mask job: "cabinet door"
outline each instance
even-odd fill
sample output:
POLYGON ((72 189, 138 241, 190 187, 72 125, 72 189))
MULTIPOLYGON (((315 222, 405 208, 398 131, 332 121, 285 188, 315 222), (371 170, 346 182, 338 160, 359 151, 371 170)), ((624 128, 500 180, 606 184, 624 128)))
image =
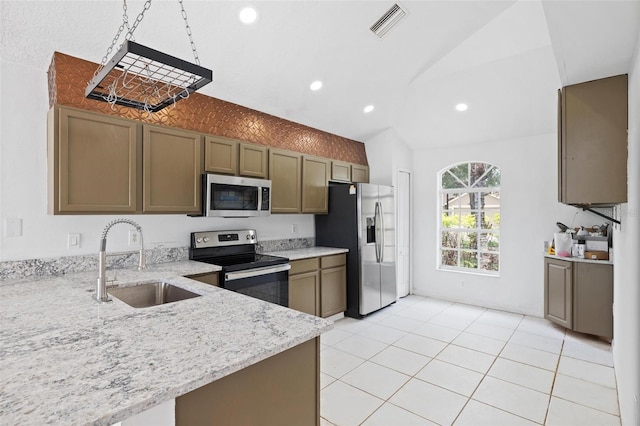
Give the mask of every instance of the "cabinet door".
POLYGON ((301 156, 296 153, 283 150, 269 149, 269 177, 272 181, 272 190, 271 209, 272 213, 300 213, 301 209, 301 156))
POLYGON ((233 175, 237 175, 238 171, 238 142, 231 139, 215 136, 205 136, 205 171, 208 172, 233 175))
POLYGON ((545 283, 544 302, 545 318, 567 328, 572 328, 573 318, 572 306, 573 302, 572 295, 572 262, 553 259, 545 258, 545 272, 544 270, 545 283))
POLYGON ((289 308, 293 309, 313 315, 319 315, 320 289, 320 276, 318 271, 314 271, 296 275, 289 275, 289 308))
POLYGON ((346 311, 346 265, 340 267, 321 270, 320 304, 321 316, 325 318, 338 313, 346 311))
POLYGON ((369 183, 369 167, 363 165, 351 164, 351 178, 352 182, 357 183, 369 183))
POLYGON ((145 125, 143 129, 143 212, 181 213, 199 213, 201 209, 202 147, 200 134, 156 126, 145 125))
POLYGON ((568 204, 612 204, 627 202, 627 122, 628 118, 627 97, 627 75, 622 75, 564 87, 561 99, 561 160, 562 184, 561 201, 568 204))
POLYGON ((267 147, 253 144, 240 143, 239 147, 240 151, 239 170, 239 175, 243 176, 259 178, 267 178, 268 152, 267 147))
POLYGON ((337 161, 331 161, 331 180, 341 182, 351 182, 351 164, 337 161))
POLYGON ((303 159, 302 180, 302 213, 328 213, 328 197, 329 161, 323 158, 305 156, 303 159))
POLYGON ((55 107, 49 112, 48 123, 48 171, 49 213, 54 214, 87 213, 134 213, 137 208, 137 172, 141 157, 141 147, 139 135, 140 126, 133 121, 62 107, 55 107))
POLYGON ((574 313, 573 330, 609 338, 613 338, 613 266, 589 263, 575 263, 574 269, 573 307, 574 313))

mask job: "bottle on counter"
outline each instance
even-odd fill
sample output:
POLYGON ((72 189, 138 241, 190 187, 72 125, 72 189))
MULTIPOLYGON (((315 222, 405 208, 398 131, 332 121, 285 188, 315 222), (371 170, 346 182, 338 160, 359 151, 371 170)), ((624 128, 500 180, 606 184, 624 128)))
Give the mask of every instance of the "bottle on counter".
POLYGON ((576 257, 584 259, 585 257, 586 240, 578 240, 577 247, 577 255, 576 257))

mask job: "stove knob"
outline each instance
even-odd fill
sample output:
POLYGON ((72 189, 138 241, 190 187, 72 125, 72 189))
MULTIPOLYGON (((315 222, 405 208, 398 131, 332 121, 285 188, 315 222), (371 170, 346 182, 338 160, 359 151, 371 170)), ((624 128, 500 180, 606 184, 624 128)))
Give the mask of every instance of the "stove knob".
POLYGON ((199 243, 203 242, 202 241, 202 239, 203 238, 200 237, 196 238, 196 242, 199 243))
POLYGON ((203 243, 204 241, 205 243, 209 241, 211 239, 208 237, 204 237, 203 239, 203 243))

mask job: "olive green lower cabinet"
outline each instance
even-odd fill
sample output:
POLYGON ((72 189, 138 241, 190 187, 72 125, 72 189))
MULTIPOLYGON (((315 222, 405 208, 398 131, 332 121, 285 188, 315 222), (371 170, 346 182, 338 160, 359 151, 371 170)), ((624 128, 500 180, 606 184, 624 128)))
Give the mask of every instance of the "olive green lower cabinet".
POLYGON ((337 314, 346 310, 346 254, 339 254, 291 261, 291 269, 289 275, 289 308, 325 318, 337 314))
POLYGON ((291 269, 289 272, 289 307, 293 309, 313 315, 320 316, 320 284, 319 261, 318 257, 290 261, 291 269))
POLYGON ((175 426, 212 425, 246 425, 279 426, 320 425, 319 337, 308 341, 177 398, 175 408, 175 426))
POLYGON ((613 264, 601 264, 551 258, 545 258, 545 290, 544 315, 546 319, 575 331, 613 339, 613 264))

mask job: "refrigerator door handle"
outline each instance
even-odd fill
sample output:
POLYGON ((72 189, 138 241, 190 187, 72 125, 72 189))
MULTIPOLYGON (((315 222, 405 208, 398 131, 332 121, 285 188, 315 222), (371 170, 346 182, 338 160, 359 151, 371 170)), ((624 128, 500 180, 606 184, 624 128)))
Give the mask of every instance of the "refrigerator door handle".
POLYGON ((380 227, 380 236, 381 234, 380 243, 380 258, 379 262, 382 263, 384 262, 384 256, 385 238, 385 234, 384 213, 382 207, 382 203, 378 203, 379 205, 380 227))
POLYGON ((376 201, 375 206, 375 242, 376 262, 381 264, 381 254, 380 245, 381 241, 380 234, 381 219, 380 208, 380 203, 376 201))

